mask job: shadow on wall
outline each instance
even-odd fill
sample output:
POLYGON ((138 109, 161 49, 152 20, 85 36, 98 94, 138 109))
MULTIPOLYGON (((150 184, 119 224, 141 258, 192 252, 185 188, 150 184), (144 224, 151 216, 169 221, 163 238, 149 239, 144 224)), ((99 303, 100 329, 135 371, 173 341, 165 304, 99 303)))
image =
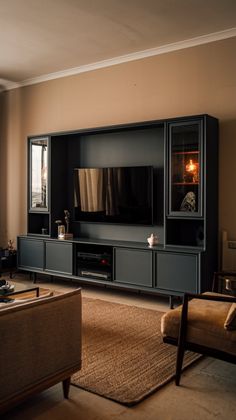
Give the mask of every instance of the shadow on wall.
POLYGON ((6 190, 6 169, 7 163, 6 142, 5 140, 7 136, 6 123, 7 114, 6 116, 6 95, 4 91, 4 86, 0 85, 0 154, 1 158, 0 171, 0 194, 1 200, 0 223, 0 245, 2 248, 5 244, 6 234, 6 211, 7 211, 6 207, 7 203, 6 190))
POLYGON ((4 91, 0 93, 0 154, 1 158, 0 173, 0 193, 1 199, 0 222, 0 246, 6 247, 9 239, 13 240, 16 246, 16 235, 21 232, 23 210, 25 201, 22 193, 23 189, 22 187, 25 182, 25 178, 22 170, 26 171, 26 165, 24 157, 26 151, 25 144, 25 139, 22 139, 21 114, 21 89, 14 89, 10 91, 4 91))
POLYGON ((225 230, 227 231, 230 239, 236 239, 236 169, 236 118, 231 120, 226 120, 220 121, 219 130, 219 227, 220 231, 225 230))

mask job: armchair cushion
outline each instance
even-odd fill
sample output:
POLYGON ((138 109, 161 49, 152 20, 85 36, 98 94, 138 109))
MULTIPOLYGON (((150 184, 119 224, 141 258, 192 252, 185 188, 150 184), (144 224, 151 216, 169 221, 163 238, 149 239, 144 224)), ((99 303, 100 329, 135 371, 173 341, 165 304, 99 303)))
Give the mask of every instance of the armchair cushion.
MULTIPOLYGON (((206 300, 192 299, 189 303, 188 319, 187 340, 189 342, 197 343, 200 345, 213 348, 236 355, 236 330, 232 331, 227 330, 224 328, 224 324, 233 302, 223 302, 211 300, 206 300)), ((163 337, 170 337, 178 340, 180 322, 181 316, 182 306, 177 308, 166 313, 162 318, 162 323, 161 328, 163 337)), ((212 293, 206 293, 209 295, 215 295, 212 293)))
POLYGON ((236 328, 236 303, 233 303, 230 308, 227 315, 224 325, 224 328, 227 330, 235 330, 236 328))

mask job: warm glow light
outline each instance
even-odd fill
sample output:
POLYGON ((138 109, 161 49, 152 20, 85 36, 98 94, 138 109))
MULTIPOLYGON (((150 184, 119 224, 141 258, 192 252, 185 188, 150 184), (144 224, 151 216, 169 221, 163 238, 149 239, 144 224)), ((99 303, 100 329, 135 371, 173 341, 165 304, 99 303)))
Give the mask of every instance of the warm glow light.
POLYGON ((197 170, 197 166, 193 161, 191 158, 189 162, 186 166, 186 171, 189 172, 195 172, 197 170))
POLYGON ((191 181, 195 182, 193 183, 198 182, 198 170, 199 166, 198 162, 194 162, 191 158, 188 163, 187 163, 185 168, 186 170, 186 172, 191 173, 189 174, 193 175, 193 180, 191 181))

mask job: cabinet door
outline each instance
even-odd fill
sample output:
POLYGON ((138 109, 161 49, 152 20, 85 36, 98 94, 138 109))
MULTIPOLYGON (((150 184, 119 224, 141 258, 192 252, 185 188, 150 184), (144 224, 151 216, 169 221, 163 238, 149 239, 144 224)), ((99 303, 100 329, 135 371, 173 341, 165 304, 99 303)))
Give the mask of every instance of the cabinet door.
POLYGON ((202 121, 192 121, 169 124, 169 139, 168 148, 169 154, 168 158, 169 166, 169 172, 168 176, 169 180, 168 209, 168 215, 187 217, 198 217, 202 216, 202 134, 202 121))
POLYGON ((138 250, 123 248, 115 248, 115 260, 114 281, 124 283, 148 287, 152 287, 152 252, 143 250, 138 250))
POLYGON ((196 293, 199 291, 198 276, 198 264, 199 258, 198 254, 184 254, 157 252, 155 255, 156 275, 156 279, 155 288, 178 292, 191 292, 196 293))
POLYGON ((73 244, 68 242, 52 241, 45 241, 45 270, 52 271, 59 273, 73 275, 73 244))
POLYGON ((44 266, 44 244, 43 240, 31 238, 18 238, 18 267, 21 268, 39 269, 43 270, 44 266))

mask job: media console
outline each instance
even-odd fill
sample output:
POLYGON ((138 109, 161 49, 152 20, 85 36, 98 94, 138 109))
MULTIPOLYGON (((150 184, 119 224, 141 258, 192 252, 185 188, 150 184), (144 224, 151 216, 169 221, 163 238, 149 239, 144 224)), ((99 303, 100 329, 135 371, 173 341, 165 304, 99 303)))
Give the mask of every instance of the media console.
MULTIPOLYGON (((18 239, 18 268, 35 273, 40 273, 86 283, 99 284, 107 287, 120 288, 152 293, 162 294, 170 296, 181 296, 185 291, 195 292, 206 287, 204 275, 204 252, 196 249, 181 250, 176 247, 166 247, 160 245, 150 248, 147 244, 121 241, 117 241, 78 239, 62 241, 57 239, 27 237, 21 235, 18 239)), ((210 278, 207 287, 211 286, 210 278)))
POLYGON ((28 138, 28 223, 27 234, 18 237, 18 268, 34 273, 43 273, 82 282, 180 297, 185 292, 201 292, 211 289, 213 274, 217 270, 218 228, 218 120, 205 114, 170 119, 60 133, 52 133, 28 138), (57 240, 57 220, 61 219, 63 224, 65 208, 71 213, 70 230, 73 234, 73 239, 57 240), (144 189, 148 181, 147 195, 151 217, 142 222, 144 189), (157 234, 160 243, 152 248, 148 248, 147 239, 151 233, 157 234), (151 168, 144 183, 142 177, 137 181, 137 168, 145 168, 151 168), (94 191, 88 179, 98 184, 94 191), (138 189, 143 193, 137 196, 138 189))

